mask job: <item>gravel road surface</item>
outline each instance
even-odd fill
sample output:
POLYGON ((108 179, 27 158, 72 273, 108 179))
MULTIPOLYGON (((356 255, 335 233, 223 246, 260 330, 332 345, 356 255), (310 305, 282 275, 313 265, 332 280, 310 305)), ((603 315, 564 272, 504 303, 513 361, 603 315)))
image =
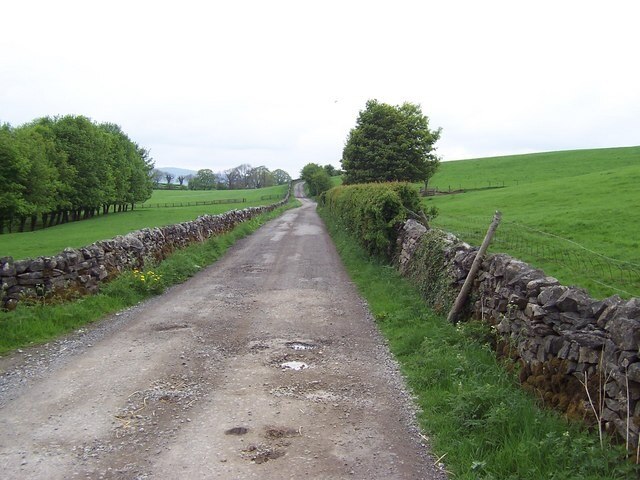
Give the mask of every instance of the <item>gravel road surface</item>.
POLYGON ((115 478, 120 479, 346 479, 444 479, 415 424, 413 406, 396 367, 362 300, 348 278, 312 202, 302 198, 303 206, 285 213, 233 247, 219 262, 163 295, 49 344, 21 351, 0 359, 0 476, 5 479, 115 478))

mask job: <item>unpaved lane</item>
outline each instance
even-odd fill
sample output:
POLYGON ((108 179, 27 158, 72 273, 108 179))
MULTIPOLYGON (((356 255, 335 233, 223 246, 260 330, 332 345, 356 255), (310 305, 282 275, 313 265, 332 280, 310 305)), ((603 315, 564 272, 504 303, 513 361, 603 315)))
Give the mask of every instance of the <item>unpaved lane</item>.
POLYGON ((305 200, 304 206, 283 215, 234 247, 220 262, 164 295, 71 338, 0 360, 0 463, 2 478, 151 478, 264 479, 309 478, 411 479, 444 478, 434 467, 412 422, 411 410, 400 379, 380 337, 342 267, 333 246, 311 203, 305 200))

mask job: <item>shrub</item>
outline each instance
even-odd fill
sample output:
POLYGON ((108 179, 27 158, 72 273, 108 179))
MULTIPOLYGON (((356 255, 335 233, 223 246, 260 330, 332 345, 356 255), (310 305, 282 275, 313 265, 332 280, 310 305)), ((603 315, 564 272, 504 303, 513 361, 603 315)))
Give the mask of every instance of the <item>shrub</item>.
POLYGON ((358 238, 369 254, 382 256, 388 259, 392 256, 398 232, 398 228, 410 215, 422 212, 419 195, 416 190, 406 183, 372 183, 349 186, 341 186, 335 187, 327 192, 322 201, 329 214, 337 220, 353 235, 358 238))

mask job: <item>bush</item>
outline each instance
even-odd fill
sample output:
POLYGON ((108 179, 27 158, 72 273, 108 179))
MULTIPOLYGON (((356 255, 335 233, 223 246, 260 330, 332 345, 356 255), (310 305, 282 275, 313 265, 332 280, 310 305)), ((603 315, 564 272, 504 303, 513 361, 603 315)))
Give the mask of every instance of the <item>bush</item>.
POLYGON ((416 190, 406 183, 373 183, 348 186, 338 186, 328 191, 322 198, 323 203, 329 214, 345 226, 348 231, 357 238, 369 254, 382 256, 388 259, 392 256, 397 236, 399 226, 413 213, 422 212, 419 195, 416 190))

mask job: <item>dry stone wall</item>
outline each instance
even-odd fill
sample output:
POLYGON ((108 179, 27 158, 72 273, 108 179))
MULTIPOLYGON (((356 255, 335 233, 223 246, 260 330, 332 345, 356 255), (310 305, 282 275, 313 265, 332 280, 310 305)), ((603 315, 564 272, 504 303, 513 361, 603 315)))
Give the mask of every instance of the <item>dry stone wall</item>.
POLYGON ((268 206, 252 207, 241 210, 230 211, 219 215, 204 215, 193 221, 156 228, 147 228, 108 240, 98 241, 89 246, 77 249, 68 248, 56 255, 15 261, 12 257, 0 258, 0 305, 6 309, 14 309, 18 302, 26 298, 36 298, 48 295, 67 296, 97 292, 100 284, 116 276, 123 271, 135 268, 143 268, 146 263, 160 261, 172 252, 193 243, 204 241, 210 237, 230 231, 237 225, 258 215, 275 209, 287 203, 289 198, 288 194, 282 201, 268 206))
MULTIPOLYGON (((599 300, 593 299, 582 289, 562 285, 555 279, 521 261, 503 254, 486 256, 474 284, 466 317, 479 319, 492 326, 498 339, 497 346, 499 353, 510 357, 521 364, 519 372, 522 385, 548 404, 576 418, 594 418, 585 388, 586 384, 603 427, 615 432, 637 444, 640 427, 640 299, 624 300, 617 296, 599 300)), ((427 229, 411 219, 403 227, 399 237, 397 261, 400 271, 421 285, 438 285, 444 290, 459 292, 478 250, 445 233, 427 229), (426 271, 431 278, 423 278, 426 271)), ((452 298, 446 292, 430 292, 430 298, 452 298)))

